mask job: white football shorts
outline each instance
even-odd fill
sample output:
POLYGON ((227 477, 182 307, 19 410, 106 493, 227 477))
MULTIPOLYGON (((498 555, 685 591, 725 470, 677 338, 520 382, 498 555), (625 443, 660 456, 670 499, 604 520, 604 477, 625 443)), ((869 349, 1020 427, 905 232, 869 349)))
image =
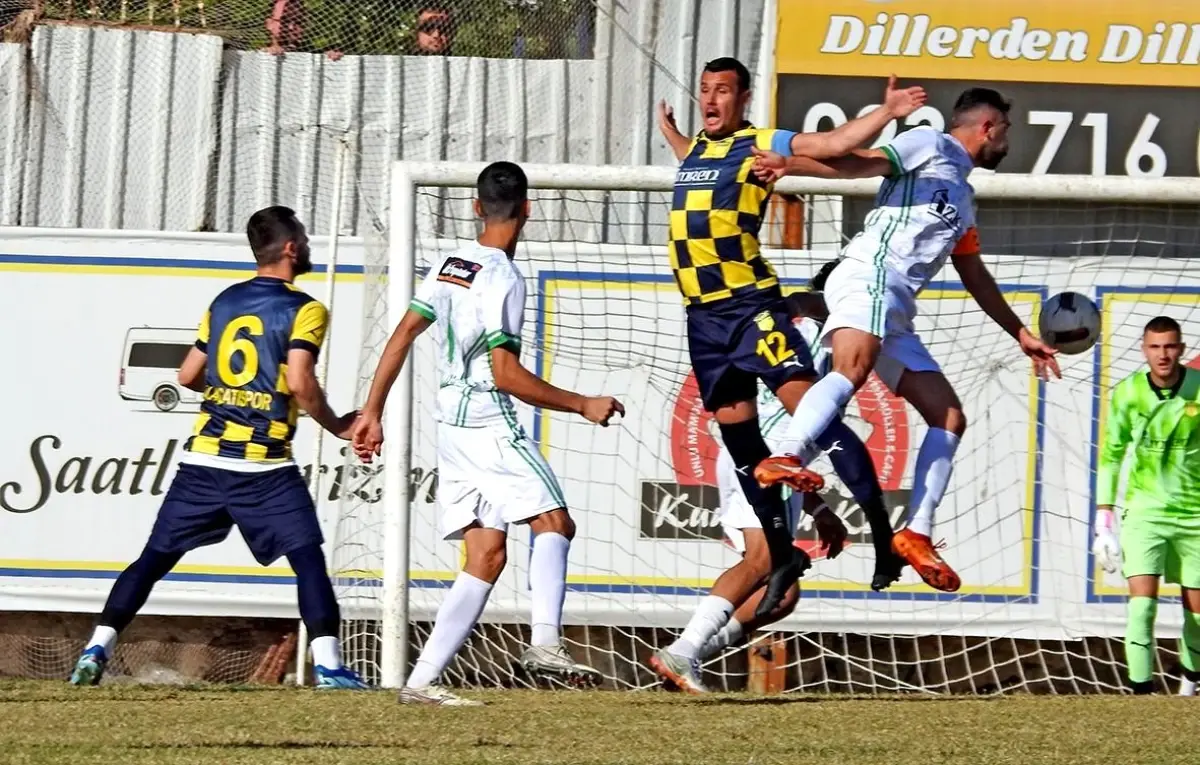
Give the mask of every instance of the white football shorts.
POLYGON ((567 508, 563 493, 555 475, 535 444, 522 432, 516 433, 506 425, 475 428, 439 423, 437 448, 438 476, 437 498, 441 511, 441 531, 446 539, 460 539, 465 528, 476 522, 485 528, 507 531, 508 524, 524 521, 557 508, 567 508))
MULTIPOLYGON (((722 445, 717 460, 716 467, 720 504, 718 519, 722 527, 722 531, 729 546, 740 555, 745 553, 745 542, 744 529, 761 529, 761 523, 744 494, 740 485, 735 465, 728 451, 722 445)), ((787 500, 789 530, 794 537, 802 510, 803 495, 794 493, 787 500)), ((767 444, 774 450, 778 445, 776 440, 767 438, 767 444)))
POLYGON ((894 393, 904 371, 923 372, 941 372, 940 368, 915 332, 913 323, 917 312, 916 299, 910 288, 887 268, 846 258, 834 269, 825 286, 824 296, 829 312, 821 338, 827 345, 831 331, 841 328, 852 328, 870 333, 882 339, 882 347, 874 371, 894 393))

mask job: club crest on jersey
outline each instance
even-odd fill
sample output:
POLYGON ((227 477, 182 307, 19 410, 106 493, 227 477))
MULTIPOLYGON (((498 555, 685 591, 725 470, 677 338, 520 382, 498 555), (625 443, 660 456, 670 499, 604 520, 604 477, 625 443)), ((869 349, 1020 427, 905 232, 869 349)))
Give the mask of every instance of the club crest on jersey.
POLYGON ((958 229, 960 222, 960 216, 957 207, 949 201, 948 191, 945 189, 938 189, 933 195, 930 204, 930 208, 933 215, 944 222, 948 226, 954 229, 958 229))
POLYGON ((1200 414, 1200 405, 1193 402, 1187 402, 1184 406, 1184 413, 1190 417, 1194 417, 1200 414))
POLYGON ((769 331, 775 327, 775 319, 769 311, 762 311, 754 317, 754 322, 761 331, 765 332, 769 331))
POLYGON ((437 276, 438 281, 451 283, 463 287, 470 288, 476 275, 483 268, 480 264, 457 258, 451 258, 446 260, 437 276))

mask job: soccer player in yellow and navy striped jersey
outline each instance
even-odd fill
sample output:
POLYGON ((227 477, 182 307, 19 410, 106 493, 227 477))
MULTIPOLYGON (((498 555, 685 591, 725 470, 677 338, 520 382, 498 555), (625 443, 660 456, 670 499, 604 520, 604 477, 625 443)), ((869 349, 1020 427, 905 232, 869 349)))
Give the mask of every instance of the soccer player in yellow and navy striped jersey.
MULTIPOLYGON (((703 403, 716 419, 747 499, 762 523, 762 534, 746 540, 744 561, 720 577, 696 614, 696 639, 727 619, 733 605, 749 596, 769 572, 769 586, 757 613, 772 612, 812 561, 793 549, 785 505, 778 488, 764 489, 752 477, 753 468, 770 453, 757 424, 756 397, 761 379, 790 413, 816 378, 808 346, 790 319, 775 270, 761 253, 758 236, 773 185, 761 181, 751 172, 757 151, 824 157, 841 155, 866 142, 895 118, 909 115, 925 102, 922 88, 896 89, 894 78, 889 81, 882 106, 829 132, 808 134, 754 126, 743 118, 751 98, 749 70, 734 58, 719 58, 705 64, 698 93, 704 129, 691 139, 680 133, 668 106, 660 104, 660 127, 679 162, 669 223, 669 260, 686 306, 689 354, 703 403)), ((796 489, 815 492, 824 484, 819 475, 805 471, 796 489)))
POLYGON ((155 585, 191 550, 223 541, 235 524, 258 562, 265 567, 285 555, 296 574, 300 611, 311 636, 317 686, 360 689, 366 686, 356 674, 341 665, 338 635, 340 614, 321 548, 323 538, 313 499, 292 456, 292 440, 301 407, 320 425, 346 440, 357 414, 334 415, 313 371, 328 326, 326 307, 293 286, 294 278, 312 270, 306 231, 291 209, 273 206, 253 214, 246 229, 257 266, 256 277, 225 289, 211 304, 200 324, 197 340, 178 373, 180 384, 204 393, 201 413, 141 556, 118 577, 93 634, 70 679, 74 685, 97 684, 120 631, 132 621, 155 585))
MULTIPOLYGON (((304 351, 315 360, 327 330, 328 312, 321 303, 281 278, 261 276, 229 287, 215 299, 201 321, 195 346, 206 358, 203 375, 204 400, 193 433, 184 446, 186 461, 248 472, 274 467, 291 459, 292 442, 300 407, 288 384, 288 358, 292 350, 304 351)), ((320 409, 320 401, 313 401, 314 407, 320 409)))

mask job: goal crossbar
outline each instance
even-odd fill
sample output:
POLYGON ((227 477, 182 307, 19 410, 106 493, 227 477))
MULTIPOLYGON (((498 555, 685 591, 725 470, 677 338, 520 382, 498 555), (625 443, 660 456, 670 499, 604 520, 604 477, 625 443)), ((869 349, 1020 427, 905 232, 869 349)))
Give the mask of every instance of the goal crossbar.
MULTIPOLYGON (((1017 198, 1027 200, 1064 200, 1136 204, 1200 204, 1200 178, 1136 178, 1109 176, 997 174, 979 170, 971 180, 978 199, 1017 198)), ((675 169, 668 166, 633 166, 554 164, 521 164, 532 188, 587 191, 667 191, 673 187, 675 169)), ((394 162, 392 174, 393 186, 408 188, 416 186, 473 187, 479 174, 488 162, 406 162, 394 162)), ((882 179, 850 180, 790 177, 780 181, 774 189, 781 194, 864 197, 875 195, 882 179)))

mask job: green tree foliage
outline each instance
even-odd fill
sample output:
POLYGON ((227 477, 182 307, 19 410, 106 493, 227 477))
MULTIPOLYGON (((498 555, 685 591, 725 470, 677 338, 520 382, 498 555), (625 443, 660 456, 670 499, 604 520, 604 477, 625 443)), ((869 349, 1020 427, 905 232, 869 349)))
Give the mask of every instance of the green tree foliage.
MULTIPOLYGON (((451 55, 505 58, 591 58, 596 11, 593 0, 451 0, 456 35, 451 55)), ((265 21, 271 14, 274 0, 50 0, 43 5, 45 19, 113 26, 203 32, 222 36, 232 48, 261 49, 271 44, 265 21)), ((422 3, 417 0, 292 0, 302 2, 303 12, 301 50, 317 52, 339 51, 347 55, 415 55, 415 25, 422 3)))

